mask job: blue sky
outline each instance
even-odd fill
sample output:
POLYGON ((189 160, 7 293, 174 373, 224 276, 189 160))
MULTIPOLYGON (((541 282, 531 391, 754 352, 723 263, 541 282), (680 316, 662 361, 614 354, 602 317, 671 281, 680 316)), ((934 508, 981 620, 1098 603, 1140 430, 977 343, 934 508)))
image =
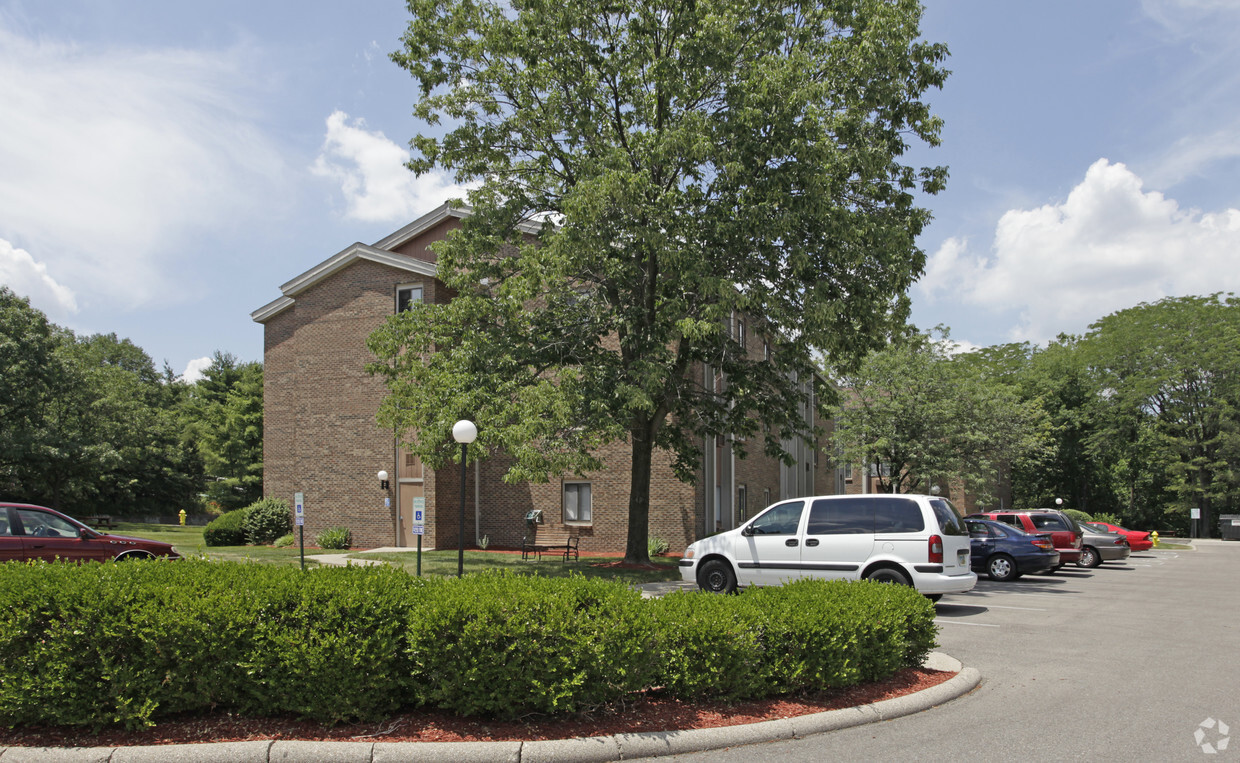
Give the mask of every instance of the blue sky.
MULTIPOLYGON (((117 332, 178 372, 195 369, 216 349, 261 360, 262 328, 248 314, 280 295, 278 286, 355 241, 374 242, 454 194, 449 177, 415 178, 400 165, 419 126, 409 114, 415 97, 412 80, 388 60, 408 19, 404 5, 391 0, 174 3, 143 0, 0 0, 0 282, 28 298, 52 320, 82 333, 117 332)), ((952 77, 930 101, 946 123, 941 148, 915 151, 915 161, 950 166, 948 190, 925 200, 935 217, 919 242, 928 255, 927 273, 912 290, 915 323, 925 328, 944 323, 964 346, 1019 340, 1044 342, 1061 332, 1079 333, 1108 312, 1163 297, 1240 290, 1240 45, 1240 3, 1233 0, 1050 0, 1040 3, 930 0, 922 26, 926 38, 950 45, 952 77)))

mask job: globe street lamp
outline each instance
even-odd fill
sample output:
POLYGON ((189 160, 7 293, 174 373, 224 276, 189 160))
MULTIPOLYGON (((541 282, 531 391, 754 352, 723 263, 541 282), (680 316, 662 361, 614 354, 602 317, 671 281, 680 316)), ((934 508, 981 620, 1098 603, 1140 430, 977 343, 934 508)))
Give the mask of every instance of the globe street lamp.
POLYGON ((466 462, 468 445, 476 440, 477 434, 476 425, 471 421, 462 419, 455 423, 452 431, 454 440, 461 444, 461 485, 459 517, 458 550, 458 578, 463 577, 463 566, 466 486, 466 462))

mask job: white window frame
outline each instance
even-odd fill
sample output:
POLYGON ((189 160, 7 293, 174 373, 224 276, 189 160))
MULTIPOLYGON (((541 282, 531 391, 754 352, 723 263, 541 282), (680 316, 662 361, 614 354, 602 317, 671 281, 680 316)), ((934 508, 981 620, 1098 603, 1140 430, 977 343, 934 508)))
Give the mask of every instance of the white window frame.
POLYGON ((562 520, 564 524, 581 525, 592 525, 592 512, 593 496, 592 483, 588 481, 565 481, 562 486, 562 520), (570 493, 574 493, 576 505, 575 512, 576 516, 570 518, 570 493), (586 488, 584 492, 587 498, 584 513, 584 519, 581 505, 582 485, 586 488))
POLYGON ((401 284, 396 287, 395 294, 395 312, 400 312, 401 298, 402 292, 416 290, 419 292, 417 303, 421 303, 425 297, 425 289, 423 284, 419 282, 417 283, 401 284))

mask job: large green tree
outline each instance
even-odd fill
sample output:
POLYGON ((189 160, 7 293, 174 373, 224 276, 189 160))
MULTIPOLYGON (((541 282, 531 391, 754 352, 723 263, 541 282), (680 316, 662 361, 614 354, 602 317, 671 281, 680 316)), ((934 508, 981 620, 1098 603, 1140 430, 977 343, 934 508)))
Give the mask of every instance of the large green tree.
POLYGON ((1178 498, 1178 512, 1200 507, 1204 530, 1212 531, 1217 507, 1234 506, 1240 475, 1240 302, 1232 294, 1165 299, 1120 311, 1095 322, 1081 344, 1098 384, 1098 424, 1094 449, 1109 456, 1120 471, 1120 481, 1127 492, 1127 513, 1136 514, 1142 505, 1157 500, 1161 482, 1178 498))
POLYGON ((960 482, 983 500, 993 497, 1000 480, 1012 468, 1044 458, 1050 425, 1038 401, 1022 398, 1011 374, 1012 367, 1005 353, 967 353, 957 356, 949 339, 924 332, 899 336, 886 347, 869 355, 856 370, 838 376, 844 393, 831 412, 835 421, 834 442, 841 459, 877 472, 881 489, 892 492, 925 492, 937 481, 960 482))
POLYGON ((200 452, 206 479, 206 498, 223 509, 231 510, 247 506, 262 497, 263 395, 263 365, 259 362, 242 362, 230 353, 216 351, 200 379, 189 386, 181 405, 184 422, 184 437, 200 452))
POLYGON ((622 439, 632 447, 626 560, 647 561, 649 488, 654 450, 671 452, 679 477, 692 480, 705 437, 733 432, 786 459, 779 437, 810 434, 797 409, 806 381, 815 379, 815 352, 847 367, 905 320, 907 288, 924 267, 924 255, 914 242, 930 215, 914 203, 915 191, 938 192, 947 170, 901 163, 911 139, 938 144, 940 124, 922 98, 945 80, 945 47, 919 40, 920 5, 914 0, 741 1, 730 0, 541 0, 508 3, 483 0, 409 0, 413 18, 393 59, 413 75, 420 92, 414 115, 445 130, 413 139, 413 171, 448 170, 471 190, 472 216, 436 250, 440 277, 456 294, 449 304, 424 304, 379 330, 370 343, 391 391, 380 417, 432 466, 454 457, 449 427, 460 416, 479 421, 476 455, 500 450, 512 458, 511 481, 596 469, 600 445, 622 439), (771 348, 769 353, 738 345, 737 319, 771 348))
POLYGON ((49 323, 44 315, 7 289, 0 289, 0 359, 6 371, 0 383, 0 412, 5 423, 5 436, 0 448, 0 493, 7 498, 43 503, 75 513, 107 511, 124 514, 158 511, 195 504, 201 473, 196 454, 179 447, 179 418, 174 414, 166 390, 149 357, 133 343, 110 334, 76 337, 72 332, 49 323))

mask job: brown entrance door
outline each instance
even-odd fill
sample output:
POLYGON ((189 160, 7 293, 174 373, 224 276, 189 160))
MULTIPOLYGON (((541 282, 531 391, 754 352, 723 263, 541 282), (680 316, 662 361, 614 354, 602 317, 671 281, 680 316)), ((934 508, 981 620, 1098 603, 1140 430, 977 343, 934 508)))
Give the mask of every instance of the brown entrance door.
MULTIPOLYGON (((399 496, 398 500, 399 512, 399 544, 403 547, 416 547, 418 535, 414 533, 414 511, 419 508, 423 510, 423 517, 425 521, 424 498, 424 488, 422 482, 408 482, 399 484, 399 496)), ((424 538, 422 546, 426 545, 424 538)))

